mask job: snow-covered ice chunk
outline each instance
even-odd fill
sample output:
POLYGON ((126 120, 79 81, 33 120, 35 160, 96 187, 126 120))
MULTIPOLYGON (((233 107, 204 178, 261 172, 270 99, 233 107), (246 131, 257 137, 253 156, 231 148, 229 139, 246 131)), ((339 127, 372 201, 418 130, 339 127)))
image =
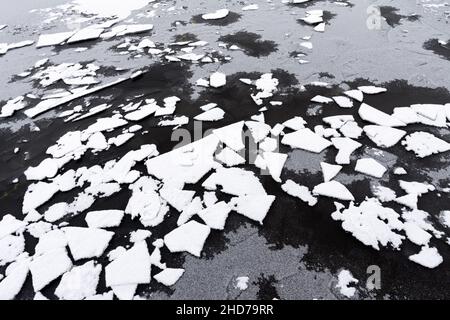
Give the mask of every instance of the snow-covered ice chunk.
POLYGON ((365 133, 377 146, 382 147, 388 148, 393 146, 399 142, 403 137, 406 133, 406 131, 390 127, 385 126, 373 125, 368 125, 363 127, 365 133))
POLYGON ((49 251, 39 256, 34 258, 30 265, 30 269, 32 276, 32 281, 35 292, 39 291, 45 287, 51 282, 72 268, 72 262, 68 256, 65 248, 57 248, 57 249, 49 251))
POLYGON ((230 205, 223 201, 216 203, 211 206, 204 209, 200 210, 197 214, 205 223, 208 226, 212 229, 223 230, 225 226, 226 220, 231 210, 230 205))
POLYGON ((115 286, 130 285, 149 283, 151 279, 151 269, 150 256, 147 245, 145 241, 141 241, 112 261, 105 268, 105 281, 107 287, 112 287, 115 292, 115 286))
POLYGON ((102 267, 100 264, 95 265, 93 261, 89 261, 80 266, 76 266, 63 275, 59 284, 55 291, 55 295, 64 300, 81 300, 87 297, 95 295, 102 267))
POLYGON ((358 111, 359 116, 364 120, 382 126, 395 127, 399 127, 407 125, 398 119, 390 115, 368 105, 364 103, 362 103, 358 111))
POLYGON ((131 121, 139 121, 153 114, 158 110, 158 106, 155 102, 151 104, 143 105, 136 110, 126 114, 124 118, 131 121))
POLYGON ((424 230, 419 226, 415 223, 411 222, 405 222, 404 224, 404 228, 406 235, 411 242, 418 245, 427 245, 429 242, 432 236, 431 234, 424 230))
POLYGON ((330 181, 331 180, 339 173, 342 168, 343 167, 339 165, 335 165, 324 162, 322 162, 320 163, 324 180, 324 182, 330 181))
POLYGON ((202 121, 216 121, 220 120, 224 118, 225 113, 222 108, 215 107, 200 114, 194 117, 195 120, 202 121))
MULTIPOLYGON (((21 261, 16 263, 11 270, 8 270, 8 273, 4 279, 0 279, 0 300, 13 300, 20 291, 21 290, 29 272, 29 263, 25 261, 21 261)), ((12 268, 10 266, 8 269, 12 268)))
POLYGON ((220 140, 213 134, 190 144, 153 158, 146 161, 146 165, 148 173, 164 181, 171 181, 175 180, 181 183, 190 183, 195 184, 207 173, 219 164, 213 160, 213 155, 216 150, 220 140))
POLYGON ((344 108, 352 108, 353 106, 353 101, 347 97, 343 96, 334 96, 333 99, 339 107, 344 108))
POLYGON ((313 206, 317 203, 317 199, 306 186, 304 186, 300 185, 289 179, 281 186, 282 190, 286 192, 286 193, 290 195, 298 198, 307 203, 308 203, 309 206, 313 206))
POLYGON ((306 121, 301 117, 300 116, 296 116, 296 117, 290 119, 284 122, 283 123, 282 125, 295 131, 305 128, 306 121))
POLYGON ((43 182, 38 182, 29 186, 24 196, 24 199, 22 205, 22 213, 28 213, 33 210, 37 208, 52 198, 54 194, 55 194, 59 191, 59 187, 56 184, 43 182))
POLYGON ((136 230, 130 233, 129 241, 132 243, 137 243, 142 241, 150 237, 152 234, 149 230, 139 229, 140 230, 136 230))
POLYGON ((356 163, 355 170, 355 171, 372 176, 376 178, 380 178, 383 176, 387 169, 381 164, 379 162, 372 158, 364 158, 362 159, 358 159, 356 163))
POLYGON ((235 166, 238 165, 243 164, 246 162, 245 158, 244 158, 233 150, 231 148, 225 147, 221 152, 216 155, 216 159, 223 163, 225 165, 229 167, 235 166))
POLYGON ((232 199, 232 202, 234 206, 234 210, 239 213, 263 225, 263 221, 275 200, 275 196, 271 195, 248 195, 246 196, 242 196, 232 199))
POLYGON ((438 138, 435 136, 427 132, 419 131, 420 132, 415 132, 405 137, 401 144, 404 145, 406 150, 411 151, 415 153, 417 157, 422 158, 435 154, 445 152, 450 150, 450 143, 438 138))
POLYGON ((214 72, 216 73, 211 74, 209 81, 210 86, 214 88, 218 88, 224 86, 226 83, 226 76, 224 73, 218 72, 214 72))
POLYGON ((201 252, 203 248, 205 242, 210 232, 210 228, 207 226, 199 223, 195 221, 190 221, 180 226, 164 236, 164 242, 166 246, 170 252, 181 252, 185 251, 190 253, 195 256, 200 257, 201 252))
POLYGON ((337 210, 332 214, 332 218, 337 221, 342 221, 342 228, 348 232, 352 233, 352 235, 364 244, 378 250, 380 249, 379 245, 386 246, 390 243, 394 248, 398 249, 402 242, 404 236, 400 235, 393 230, 403 230, 403 224, 399 219, 399 214, 392 209, 384 207, 374 198, 365 199, 359 206, 354 205, 352 201, 346 210, 342 204, 335 203, 337 210))
POLYGON ((241 150, 245 148, 242 138, 242 134, 244 123, 244 121, 240 121, 226 126, 218 129, 213 130, 213 134, 222 142, 232 149, 236 151, 241 150))
POLYGON ((350 157, 353 152, 357 149, 362 146, 361 143, 346 137, 338 137, 336 138, 332 138, 331 141, 335 148, 339 150, 337 155, 336 156, 335 160, 337 164, 349 164, 350 162, 350 157))
POLYGON ((99 38, 102 33, 103 33, 104 29, 100 28, 96 28, 88 27, 90 28, 85 28, 78 31, 66 41, 70 44, 72 43, 84 41, 91 40, 99 38))
POLYGON ((271 128, 270 126, 264 123, 257 121, 246 121, 245 124, 248 129, 249 129, 252 136, 256 143, 258 143, 262 141, 270 132, 271 128))
POLYGON ((336 181, 332 181, 324 182, 314 187, 312 193, 316 195, 319 195, 338 199, 348 201, 354 201, 354 198, 350 191, 342 184, 340 182, 336 181))
POLYGON ((71 227, 66 227, 62 229, 66 237, 70 251, 73 257, 76 261, 82 259, 100 257, 103 253, 107 247, 114 234, 114 232, 104 230, 95 228, 71 227))
POLYGON ((64 42, 70 38, 74 35, 74 34, 73 30, 69 32, 65 32, 50 34, 46 34, 40 35, 38 41, 36 45, 37 48, 43 47, 50 46, 58 45, 64 42))
POLYGON ((285 163, 288 157, 287 154, 278 153, 274 152, 264 152, 263 155, 267 168, 273 179, 277 182, 281 182, 281 178, 280 177, 285 163))
POLYGON ((120 224, 124 215, 124 210, 101 210, 99 211, 91 211, 87 213, 85 218, 87 225, 91 228, 103 228, 118 227, 120 224))
POLYGON ((219 168, 203 182, 202 186, 209 190, 216 190, 218 185, 222 187, 222 192, 229 194, 238 196, 249 195, 265 195, 266 193, 261 183, 254 173, 240 168, 219 168))
POLYGON ((294 148, 298 148, 317 153, 321 152, 332 144, 331 142, 325 139, 308 128, 304 128, 294 132, 284 135, 281 142, 286 145, 288 145, 294 148))
POLYGON ((347 90, 349 91, 345 91, 344 94, 360 102, 362 102, 364 97, 362 91, 358 90, 347 90))
POLYGON ((22 229, 26 226, 26 222, 17 219, 13 216, 9 214, 5 214, 0 221, 0 239, 2 239, 7 236, 21 229, 22 229))
POLYGON ((24 252, 25 246, 25 237, 21 234, 17 236, 9 235, 1 239, 0 240, 0 267, 6 265, 6 264, 14 261, 18 256, 24 252))
POLYGON ((409 260, 410 260, 430 269, 435 268, 440 265, 443 261, 442 257, 439 253, 437 249, 433 247, 423 246, 420 252, 416 254, 409 256, 409 260))
POLYGON ((409 194, 416 194, 420 196, 421 195, 426 193, 430 191, 434 191, 436 188, 432 185, 425 183, 418 182, 414 181, 409 181, 399 180, 399 184, 402 189, 409 194))
POLYGON ((318 95, 317 95, 313 97, 310 101, 318 103, 322 103, 327 104, 333 102, 333 99, 323 96, 319 95, 318 95))
POLYGON ((163 186, 160 191, 160 196, 179 212, 182 212, 185 207, 191 202, 195 194, 195 191, 187 190, 182 190, 169 186, 163 186))
POLYGON ((386 202, 394 200, 396 197, 396 192, 391 189, 390 188, 379 185, 374 185, 376 186, 371 186, 372 189, 372 193, 377 197, 380 202, 386 202))
POLYGON ((358 284, 358 280, 354 278, 350 271, 346 270, 343 270, 339 273, 338 278, 338 282, 336 286, 340 291, 340 293, 348 298, 349 298, 353 297, 356 291, 357 290, 353 287, 348 286, 352 283, 358 284))
POLYGON ((179 226, 185 223, 193 216, 203 209, 203 207, 202 202, 200 197, 195 197, 190 204, 186 206, 179 216, 177 221, 177 225, 179 226))
POLYGON ((386 89, 381 87, 371 86, 359 86, 358 89, 359 90, 365 94, 376 94, 380 93, 385 92, 388 90, 386 89))
POLYGON ((229 13, 229 10, 227 9, 219 9, 214 12, 205 14, 202 15, 202 19, 207 20, 213 20, 225 18, 229 13))
POLYGON ((8 100, 5 105, 3 105, 0 109, 0 118, 12 116, 16 111, 21 110, 27 106, 23 96, 19 96, 15 98, 8 100))
POLYGON ((248 287, 248 285, 249 277, 245 276, 241 276, 236 278, 236 282, 235 287, 240 290, 243 291, 247 289, 248 287))
POLYGON ((40 237, 38 242, 35 248, 35 256, 40 255, 53 250, 60 248, 65 248, 67 245, 67 241, 65 236, 63 232, 59 229, 55 229, 46 233, 40 237))
POLYGON ((173 286, 181 277, 184 274, 185 270, 180 268, 167 268, 162 271, 154 276, 154 279, 158 281, 160 283, 166 286, 173 286))

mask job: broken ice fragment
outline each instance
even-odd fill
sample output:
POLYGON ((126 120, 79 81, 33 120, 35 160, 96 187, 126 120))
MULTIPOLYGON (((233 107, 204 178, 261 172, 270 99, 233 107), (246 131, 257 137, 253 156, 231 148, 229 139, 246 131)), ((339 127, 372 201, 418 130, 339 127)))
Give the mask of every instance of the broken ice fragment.
POLYGON ((249 277, 246 276, 236 277, 236 283, 235 287, 240 290, 243 291, 245 291, 248 287, 248 285, 249 277))
POLYGON ((224 230, 226 220, 231 209, 229 205, 223 201, 222 201, 204 209, 200 210, 197 214, 205 223, 208 226, 212 229, 220 230, 224 230))
POLYGON ((362 92, 359 90, 347 90, 349 91, 345 91, 344 94, 360 102, 362 102, 364 97, 362 92))
POLYGON ((217 129, 213 130, 213 134, 222 142, 232 149, 238 151, 245 148, 242 139, 242 133, 243 129, 244 121, 242 121, 217 129))
POLYGON ((392 116, 385 113, 366 104, 362 103, 358 111, 359 116, 364 120, 382 126, 394 127, 405 126, 405 123, 392 116))
POLYGON ((151 269, 150 256, 147 245, 145 241, 138 242, 130 249, 120 255, 105 267, 105 281, 107 287, 112 287, 115 292, 115 286, 133 285, 149 283, 151 279, 151 269))
POLYGON ((450 143, 438 138, 431 134, 426 132, 418 131, 420 132, 415 132, 409 135, 402 141, 402 145, 404 145, 406 150, 411 151, 415 153, 417 157, 422 158, 438 153, 445 152, 450 150, 450 143))
POLYGON ((321 162, 320 164, 322 169, 323 179, 324 177, 324 182, 326 182, 331 180, 339 173, 342 168, 343 167, 339 165, 335 165, 324 162, 321 162))
POLYGON ((442 257, 439 253, 437 249, 433 247, 423 246, 420 252, 416 254, 409 256, 409 260, 410 260, 430 269, 435 268, 440 265, 443 261, 442 257))
POLYGON ((100 211, 91 211, 87 213, 85 218, 87 225, 91 228, 103 228, 118 227, 120 224, 124 215, 124 210, 102 210, 100 211))
POLYGON ((29 266, 28 261, 20 261, 16 262, 14 266, 10 265, 8 268, 8 271, 5 278, 1 279, 0 277, 0 300, 13 300, 22 288, 29 272, 29 266))
POLYGON ((91 40, 99 38, 102 33, 103 33, 104 29, 100 28, 96 28, 88 27, 89 28, 85 28, 78 31, 66 41, 70 44, 72 43, 84 41, 91 40))
POLYGON ((216 190, 218 185, 222 187, 221 191, 229 194, 238 196, 249 195, 265 195, 266 193, 261 183, 252 171, 248 171, 240 168, 217 168, 215 172, 208 177, 203 183, 202 186, 209 190, 216 190))
POLYGON ((392 230, 403 230, 403 224, 399 219, 399 214, 390 208, 383 207, 376 198, 370 198, 365 200, 358 206, 354 205, 351 201, 349 208, 342 210, 344 206, 335 202, 337 210, 332 214, 332 218, 338 221, 342 221, 342 228, 348 232, 352 233, 353 236, 366 245, 372 247, 377 250, 380 250, 379 245, 386 246, 390 243, 394 248, 398 249, 405 238, 392 230))
POLYGON ((214 72, 216 73, 211 74, 209 81, 210 86, 214 88, 218 88, 224 86, 226 83, 226 76, 224 73, 218 72, 214 72))
POLYGON ((295 132, 284 135, 281 142, 286 145, 288 145, 294 148, 298 148, 317 153, 321 152, 332 144, 331 142, 323 138, 312 131, 308 128, 304 128, 299 130, 295 132))
POLYGON ((216 159, 223 163, 225 165, 229 167, 235 166, 238 165, 243 164, 247 161, 243 157, 234 151, 230 148, 226 147, 221 152, 216 155, 216 159))
POLYGON ((348 286, 352 283, 358 284, 358 280, 354 278, 352 274, 347 270, 343 270, 339 273, 338 278, 338 283, 335 287, 340 289, 340 293, 347 297, 348 298, 350 298, 355 295, 356 289, 353 287, 348 286))
POLYGON ((223 110, 223 109, 217 107, 206 111, 194 117, 195 120, 202 121, 217 121, 223 119, 225 113, 223 110))
POLYGON ((175 284, 181 277, 184 273, 185 271, 184 269, 176 268, 167 268, 162 271, 154 276, 154 279, 166 286, 171 286, 175 284))
POLYGON ((245 196, 241 196, 237 198, 232 199, 232 203, 234 204, 234 210, 239 213, 245 216, 262 224, 272 204, 275 200, 275 196, 269 195, 249 195, 245 196))
POLYGON ((359 90, 365 94, 376 94, 380 93, 388 91, 387 90, 387 89, 379 87, 373 86, 359 86, 358 89, 359 90))
POLYGON ((212 20, 225 18, 229 13, 229 10, 227 9, 219 9, 214 12, 205 14, 202 15, 202 19, 207 20, 212 20))
POLYGON ((310 101, 318 103, 323 103, 327 104, 333 102, 333 99, 319 95, 317 95, 313 97, 310 101))
POLYGON ((381 178, 383 176, 387 169, 381 164, 377 161, 371 158, 365 158, 361 159, 358 159, 355 167, 355 171, 372 176, 377 178, 381 178))
POLYGON ((366 125, 363 129, 366 134, 376 145, 380 147, 384 147, 388 148, 394 146, 397 142, 401 140, 406 133, 406 131, 393 128, 385 126, 371 125, 366 125))
POLYGON ((349 164, 350 162, 350 157, 353 152, 357 149, 362 146, 360 143, 349 138, 345 137, 339 137, 335 138, 332 138, 331 141, 335 148, 339 150, 338 154, 336 156, 335 160, 337 164, 349 164))
POLYGON ((103 253, 107 247, 111 239, 115 232, 106 231, 101 229, 94 228, 72 227, 66 227, 62 229, 66 237, 70 251, 75 261, 82 259, 100 257, 103 253))
POLYGON ((339 107, 344 108, 349 108, 353 107, 353 101, 347 97, 341 96, 334 96, 333 99, 339 107))
POLYGON ((280 178, 283 167, 287 159, 287 154, 278 153, 274 152, 264 152, 263 156, 268 170, 272 177, 276 182, 281 182, 281 178, 280 178))
POLYGON ((350 191, 342 184, 339 182, 332 180, 334 181, 331 181, 325 182, 315 186, 313 189, 313 194, 318 195, 334 198, 347 201, 354 201, 354 198, 350 191))
POLYGON ((178 211, 182 212, 185 207, 191 202, 195 194, 195 191, 187 190, 182 190, 169 186, 163 186, 159 192, 161 197, 169 203, 173 207, 178 211))
POLYGON ((310 190, 305 186, 300 185, 289 179, 281 186, 282 190, 286 192, 286 193, 290 195, 298 198, 305 202, 310 206, 314 206, 317 202, 317 198, 313 196, 310 190))
POLYGON ((74 34, 73 30, 69 32, 65 32, 50 34, 46 34, 40 35, 36 46, 38 48, 42 47, 58 45, 64 42, 74 35, 74 34))
POLYGON ((59 284, 55 291, 55 295, 64 300, 81 300, 87 297, 95 295, 102 267, 100 264, 95 265, 93 261, 89 261, 80 266, 76 266, 63 275, 59 284))
POLYGON ((41 290, 54 280, 64 273, 72 268, 72 262, 68 256, 65 248, 57 248, 57 249, 46 252, 44 254, 34 258, 30 265, 30 270, 32 275, 32 279, 33 287, 36 292, 41 290))
POLYGON ((207 226, 199 223, 195 221, 190 221, 180 226, 164 236, 164 242, 171 253, 172 252, 181 252, 185 251, 190 253, 195 256, 200 257, 201 252, 203 248, 205 242, 210 232, 210 228, 207 226))

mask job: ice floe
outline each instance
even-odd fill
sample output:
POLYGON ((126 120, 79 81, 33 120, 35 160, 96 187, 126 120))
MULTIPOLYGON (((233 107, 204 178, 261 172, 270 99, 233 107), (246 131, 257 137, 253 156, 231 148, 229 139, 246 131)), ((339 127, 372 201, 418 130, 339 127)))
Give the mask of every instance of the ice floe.
POLYGON ((312 194, 308 187, 300 185, 289 179, 281 186, 282 190, 286 192, 286 193, 290 195, 298 198, 305 202, 310 206, 314 206, 317 202, 317 198, 312 194))
POLYGON ((380 245, 385 246, 391 244, 394 248, 398 249, 405 237, 393 231, 403 229, 403 224, 399 219, 399 214, 390 208, 384 207, 375 199, 371 198, 364 201, 359 205, 355 205, 352 201, 346 210, 343 205, 337 204, 337 210, 332 214, 332 218, 338 221, 342 221, 342 228, 348 232, 352 233, 353 236, 366 245, 378 250, 380 249, 380 245))
POLYGON ((407 151, 413 151, 417 157, 422 158, 435 154, 445 152, 450 150, 450 143, 438 138, 430 133, 421 131, 417 131, 406 136, 402 143, 407 151))
POLYGON ((317 153, 319 153, 333 144, 326 139, 323 138, 312 131, 308 128, 304 128, 294 132, 284 135, 281 142, 286 145, 288 145, 294 148, 298 148, 317 153))
POLYGON ((333 181, 324 182, 314 187, 312 193, 315 195, 325 196, 342 200, 352 201, 355 199, 354 198, 352 194, 344 185, 337 181, 331 180, 333 181))
POLYGON ((356 292, 356 288, 348 286, 353 283, 356 284, 360 281, 354 278, 350 271, 346 270, 342 270, 338 275, 338 282, 336 286, 340 291, 340 293, 348 298, 349 298, 353 297, 356 292))
POLYGON ((164 285, 169 287, 174 285, 181 277, 184 274, 185 270, 180 268, 167 268, 162 271, 154 276, 154 279, 163 284, 164 285))
POLYGON ((190 253, 195 256, 200 257, 201 252, 203 248, 205 242, 210 233, 210 229, 208 226, 199 223, 195 221, 190 221, 186 223, 173 230, 169 233, 164 236, 164 242, 166 246, 170 252, 181 252, 185 251, 190 253))
POLYGON ((355 171, 372 176, 376 178, 381 178, 387 170, 384 166, 374 159, 372 158, 363 158, 357 160, 355 168, 355 171))
POLYGON ((424 246, 419 253, 409 256, 409 260, 410 260, 430 269, 435 268, 440 265, 443 261, 443 259, 436 248, 424 246))

